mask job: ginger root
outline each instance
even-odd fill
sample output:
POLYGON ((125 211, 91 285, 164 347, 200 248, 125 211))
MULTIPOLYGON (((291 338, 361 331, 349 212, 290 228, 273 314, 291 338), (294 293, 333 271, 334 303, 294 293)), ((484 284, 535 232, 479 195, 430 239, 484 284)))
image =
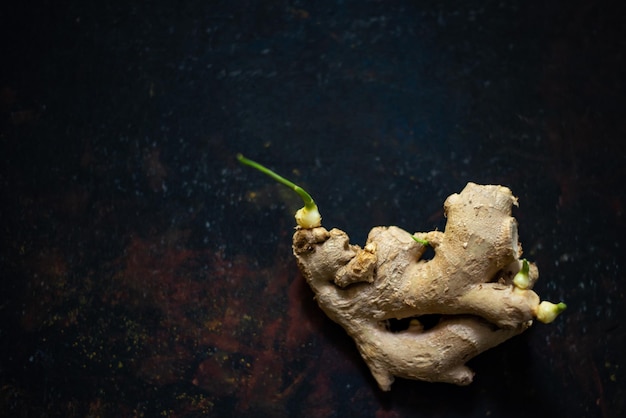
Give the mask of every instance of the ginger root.
POLYGON ((327 230, 321 226, 321 216, 314 201, 306 191, 263 166, 238 154, 237 158, 241 163, 255 168, 294 190, 303 200, 305 206, 296 213, 297 227, 293 237, 293 252, 303 275, 314 292, 319 306, 331 319, 341 325, 354 340, 358 349, 381 389, 388 392, 395 377, 466 385, 472 382, 474 374, 465 364, 468 360, 526 330, 535 318, 544 323, 552 322, 567 306, 563 303, 541 302, 537 294, 531 290, 538 277, 538 270, 534 264, 520 258, 522 251, 518 239, 517 222, 511 215, 512 206, 518 203, 508 187, 468 183, 462 192, 448 197, 444 205, 447 222, 444 232, 436 231, 412 234, 394 226, 372 228, 364 248, 350 244, 348 234, 338 229, 327 230), (421 259, 429 245, 436 254, 429 260, 421 259))
MULTIPOLYGON (((535 265, 522 260, 516 221, 511 215, 511 208, 518 203, 507 187, 469 183, 462 192, 448 197, 444 206, 448 221, 444 232, 435 231, 413 235, 397 227, 376 227, 371 230, 364 248, 350 244, 346 233, 337 229, 327 230, 322 227, 308 229, 298 228, 293 237, 293 248, 300 270, 315 293, 318 304, 331 319, 341 325, 353 339, 381 389, 388 392, 395 376, 434 382, 443 382, 466 385, 472 382, 473 372, 464 364, 473 357, 528 329, 536 315, 540 304, 539 296, 530 289, 539 276, 535 265), (513 280, 521 270, 527 262, 525 288, 515 287, 513 280), (392 330, 389 322, 406 318, 406 329, 392 330), (435 254, 431 260, 420 260, 426 249, 425 242, 433 247, 435 254), (437 324, 426 329, 421 318, 437 324)), ((565 305, 554 305, 552 320, 565 305)))

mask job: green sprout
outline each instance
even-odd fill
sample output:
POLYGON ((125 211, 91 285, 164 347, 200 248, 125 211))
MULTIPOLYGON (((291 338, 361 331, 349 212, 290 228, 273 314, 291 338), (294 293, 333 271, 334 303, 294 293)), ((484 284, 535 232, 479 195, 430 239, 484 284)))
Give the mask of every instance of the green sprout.
POLYGON ((252 160, 248 159, 241 154, 237 154, 238 161, 243 164, 254 168, 258 170, 284 185, 295 191, 302 199, 304 203, 304 207, 298 210, 295 216, 297 224, 302 228, 309 229, 321 226, 321 216, 317 206, 309 193, 304 190, 304 189, 262 165, 252 160))
POLYGON ((543 323, 550 323, 554 321, 558 315, 564 311, 567 307, 566 303, 560 302, 556 304, 546 301, 542 301, 538 306, 535 313, 537 320, 543 323))
POLYGON ((430 245, 428 240, 419 238, 414 235, 411 235, 411 238, 418 243, 422 244, 424 246, 428 246, 430 245))
POLYGON ((513 282, 516 287, 520 289, 525 289, 529 288, 530 284, 529 271, 529 264, 527 260, 523 258, 522 263, 522 267, 518 273, 514 277, 513 282))
MULTIPOLYGON (((567 305, 562 302, 555 304, 548 301, 543 301, 536 307, 535 314, 537 320, 543 323, 550 323, 554 321, 558 315, 566 309, 567 305)), ((530 265, 526 259, 522 259, 522 266, 519 272, 513 277, 513 282, 516 291, 523 291, 529 288, 531 284, 529 275, 530 265)))

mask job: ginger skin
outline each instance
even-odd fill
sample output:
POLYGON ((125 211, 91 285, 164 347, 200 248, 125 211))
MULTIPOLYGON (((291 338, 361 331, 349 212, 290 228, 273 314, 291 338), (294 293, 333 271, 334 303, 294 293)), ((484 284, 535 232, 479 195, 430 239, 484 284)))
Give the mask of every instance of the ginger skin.
POLYGON ((376 227, 371 230, 364 248, 350 244, 346 233, 337 229, 327 230, 322 227, 298 228, 293 237, 293 251, 301 271, 314 292, 318 304, 330 318, 342 326, 353 339, 381 389, 388 392, 395 377, 466 385, 472 382, 473 372, 464 364, 471 358, 526 330, 537 315, 540 298, 530 289, 539 276, 535 264, 529 263, 527 288, 522 289, 513 285, 513 277, 522 269, 521 248, 518 239, 516 220, 511 216, 511 208, 518 202, 507 187, 469 183, 462 192, 449 196, 444 205, 447 222, 445 232, 435 231, 415 234, 416 240, 407 232, 397 227, 376 227), (413 318, 406 330, 389 330, 388 320, 413 318), (425 331, 419 317, 427 314, 441 315, 438 323, 425 331), (426 249, 425 241, 434 248, 435 256, 429 260, 420 260, 426 249))

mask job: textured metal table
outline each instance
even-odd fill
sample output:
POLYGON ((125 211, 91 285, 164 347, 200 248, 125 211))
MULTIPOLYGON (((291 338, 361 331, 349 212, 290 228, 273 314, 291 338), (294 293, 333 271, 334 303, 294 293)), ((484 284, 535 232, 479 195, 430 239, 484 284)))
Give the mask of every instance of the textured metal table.
POLYGON ((579 2, 240 1, 134 4, 113 1, 99 6, 71 1, 1 6, 0 132, 1 188, 0 408, 5 416, 291 416, 462 417, 588 416, 617 417, 626 414, 624 302, 624 182, 625 150, 624 27, 615 9, 579 2), (242 151, 306 187, 315 196, 327 227, 339 226, 361 245, 373 225, 396 225, 415 232, 444 227, 442 201, 470 181, 508 185, 521 201, 516 213, 526 256, 538 263, 541 277, 535 289, 546 299, 567 301, 569 308, 553 325, 540 325, 469 362, 478 375, 469 388, 398 380, 389 394, 380 392, 349 338, 318 309, 291 256, 291 238, 298 199, 263 177, 240 167, 233 156, 242 151))

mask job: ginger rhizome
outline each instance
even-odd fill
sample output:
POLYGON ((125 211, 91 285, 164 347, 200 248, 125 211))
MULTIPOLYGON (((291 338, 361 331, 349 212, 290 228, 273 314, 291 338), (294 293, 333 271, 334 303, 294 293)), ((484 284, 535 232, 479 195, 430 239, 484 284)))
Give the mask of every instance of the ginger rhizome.
POLYGON ((320 308, 334 321, 341 325, 354 340, 358 349, 381 389, 388 392, 395 377, 466 385, 472 382, 473 373, 465 364, 468 360, 526 330, 535 319, 550 323, 566 306, 542 301, 532 288, 538 277, 537 266, 521 258, 521 246, 518 241, 517 221, 511 216, 512 206, 518 202, 507 187, 469 183, 461 193, 449 196, 444 205, 447 222, 445 230, 412 234, 394 226, 372 228, 364 248, 350 244, 348 234, 338 229, 328 230, 320 226, 298 226, 293 237, 293 251, 302 274, 314 292, 320 308), (428 246, 432 246, 435 254, 430 260, 421 260, 428 246), (403 327, 395 326, 400 320, 403 327))

